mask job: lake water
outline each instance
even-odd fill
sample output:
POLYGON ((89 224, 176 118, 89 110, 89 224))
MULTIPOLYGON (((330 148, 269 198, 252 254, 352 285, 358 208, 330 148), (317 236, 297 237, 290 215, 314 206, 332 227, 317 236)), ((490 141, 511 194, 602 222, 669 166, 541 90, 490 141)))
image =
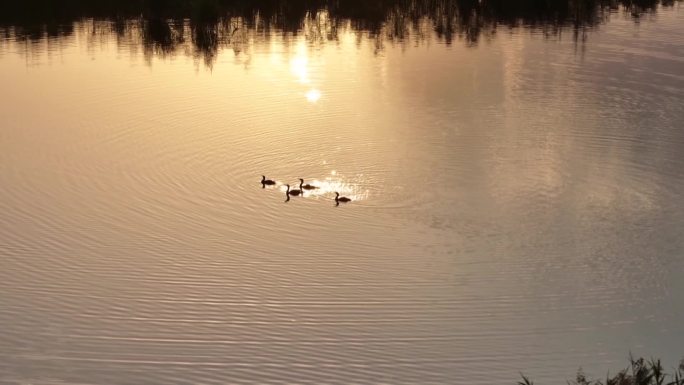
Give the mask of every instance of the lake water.
POLYGON ((174 44, 145 41, 145 33, 133 24, 120 31, 108 21, 81 20, 65 27, 69 33, 21 37, 13 27, 3 28, 0 50, 0 384, 181 384, 272 383, 513 384, 521 371, 540 383, 565 383, 580 367, 597 378, 625 367, 629 354, 660 357, 668 369, 684 356, 684 61, 684 8, 678 3, 635 18, 619 10, 587 29, 499 28, 474 40, 456 35, 452 42, 419 25, 399 37, 383 30, 377 35, 344 23, 331 40, 323 33, 233 28, 230 40, 203 50, 198 39, 178 38, 174 44), (298 185, 300 178, 321 188, 286 201, 283 184, 298 185), (354 199, 335 207, 334 191, 354 199), (278 186, 262 188, 261 175, 277 180, 278 186))

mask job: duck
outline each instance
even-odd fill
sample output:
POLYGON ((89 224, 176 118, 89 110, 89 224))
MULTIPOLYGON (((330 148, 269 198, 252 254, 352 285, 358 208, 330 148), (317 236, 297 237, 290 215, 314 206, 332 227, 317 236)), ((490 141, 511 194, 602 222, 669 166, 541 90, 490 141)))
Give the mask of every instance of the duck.
POLYGON ((335 192, 336 196, 335 199, 336 205, 339 205, 340 202, 344 203, 352 201, 350 200, 352 199, 345 197, 340 197, 338 192, 335 192))
POLYGON ((311 190, 320 188, 318 186, 314 186, 309 184, 303 185, 304 181, 304 180, 300 178, 300 189, 305 190, 311 190))
POLYGON ((265 175, 262 175, 262 177, 261 184, 265 186, 266 185, 275 185, 276 183, 275 181, 268 179, 266 179, 265 175))
POLYGON ((289 198, 290 195, 295 196, 297 196, 301 194, 302 192, 302 190, 298 189, 290 189, 290 185, 288 184, 286 184, 287 189, 286 194, 289 198))

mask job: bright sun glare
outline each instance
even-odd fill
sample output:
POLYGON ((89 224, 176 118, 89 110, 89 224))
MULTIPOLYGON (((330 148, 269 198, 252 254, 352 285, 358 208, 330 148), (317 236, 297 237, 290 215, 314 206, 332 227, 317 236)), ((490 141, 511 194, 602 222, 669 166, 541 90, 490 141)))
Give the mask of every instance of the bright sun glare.
POLYGON ((320 98, 321 97, 321 93, 319 90, 315 89, 311 89, 306 93, 306 97, 308 101, 313 103, 317 102, 320 98))
MULTIPOLYGON (((290 71, 295 77, 300 84, 305 84, 311 87, 310 68, 310 63, 306 43, 302 42, 296 46, 296 54, 289 62, 290 71)), ((321 97, 321 91, 315 88, 310 88, 305 94, 306 99, 311 103, 316 103, 321 97)))
POLYGON ((309 80, 308 67, 308 61, 307 57, 302 54, 300 54, 296 57, 290 60, 290 69, 293 74, 298 78, 299 82, 303 84, 307 84, 311 81, 309 80))

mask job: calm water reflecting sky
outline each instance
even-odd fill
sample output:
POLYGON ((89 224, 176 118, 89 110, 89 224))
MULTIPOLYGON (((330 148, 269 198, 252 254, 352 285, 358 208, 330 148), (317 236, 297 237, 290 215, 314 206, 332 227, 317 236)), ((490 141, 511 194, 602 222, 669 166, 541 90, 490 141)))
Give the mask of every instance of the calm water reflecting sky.
POLYGON ((682 357, 684 213, 680 200, 684 191, 684 13, 680 4, 569 9, 554 2, 543 12, 491 2, 473 4, 461 2, 403 2, 350 14, 356 8, 298 9, 247 9, 228 18, 184 19, 182 10, 166 8, 136 18, 86 8, 84 20, 65 8, 57 23, 42 24, 33 19, 1 17, 0 67, 0 249, 0 383, 277 383, 512 384, 521 370, 540 383, 558 383, 573 377, 579 366, 596 378, 623 368, 628 354, 661 357, 669 368, 682 357), (285 185, 299 186, 299 178, 319 187, 286 201, 285 185), (335 191, 353 200, 336 207, 335 191), (262 189, 261 174, 277 182, 262 189))

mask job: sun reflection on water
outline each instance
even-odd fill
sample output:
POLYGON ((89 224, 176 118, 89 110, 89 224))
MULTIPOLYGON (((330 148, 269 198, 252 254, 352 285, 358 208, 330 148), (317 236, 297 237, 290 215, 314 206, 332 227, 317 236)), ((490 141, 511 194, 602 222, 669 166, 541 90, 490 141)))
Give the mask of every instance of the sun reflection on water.
POLYGON ((313 90, 309 90, 306 94, 306 97, 308 101, 314 103, 318 101, 321 97, 321 93, 320 91, 316 89, 311 89, 313 90))
POLYGON ((292 73, 297 77, 299 82, 303 84, 307 84, 310 83, 309 73, 308 66, 308 58, 305 53, 299 54, 290 60, 290 69, 292 73))
POLYGON ((310 84, 309 69, 309 54, 306 43, 301 40, 297 45, 295 49, 296 52, 290 61, 290 70, 292 74, 296 76, 301 84, 310 84))
MULTIPOLYGON (((316 69, 315 64, 312 69, 310 54, 307 46, 305 42, 301 42, 296 46, 294 55, 289 61, 289 68, 290 72, 296 79, 299 84, 312 86, 311 72, 316 69)), ((312 87, 304 93, 304 95, 309 103, 316 103, 321 98, 322 94, 319 88, 312 87)), ((273 64, 278 64, 280 57, 275 56, 270 59, 273 64)))
MULTIPOLYGON (((304 190, 303 198, 329 199, 333 201, 335 196, 335 192, 339 192, 341 196, 345 196, 355 201, 360 201, 368 199, 368 190, 363 190, 358 183, 351 183, 342 178, 336 176, 337 172, 331 171, 332 176, 321 179, 305 179, 304 184, 309 184, 318 187, 312 190, 304 190)), ((290 183, 290 189, 299 189, 299 181, 290 183)), ((287 190, 286 184, 281 184, 279 188, 284 194, 287 190)))

